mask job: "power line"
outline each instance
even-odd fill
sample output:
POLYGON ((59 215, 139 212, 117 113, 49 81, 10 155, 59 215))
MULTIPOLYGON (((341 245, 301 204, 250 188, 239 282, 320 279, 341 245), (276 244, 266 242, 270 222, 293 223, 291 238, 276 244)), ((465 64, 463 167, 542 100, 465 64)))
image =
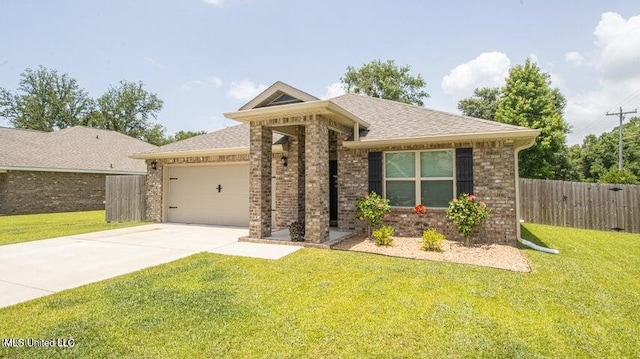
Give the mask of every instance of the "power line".
POLYGON ((618 167, 620 171, 623 167, 623 153, 622 155, 623 147, 623 115, 627 114, 636 113, 637 113, 637 108, 632 111, 623 112, 623 110, 621 106, 618 113, 611 113, 607 112, 606 115, 608 116, 612 116, 616 115, 619 116, 620 125, 619 126, 619 156, 618 167))

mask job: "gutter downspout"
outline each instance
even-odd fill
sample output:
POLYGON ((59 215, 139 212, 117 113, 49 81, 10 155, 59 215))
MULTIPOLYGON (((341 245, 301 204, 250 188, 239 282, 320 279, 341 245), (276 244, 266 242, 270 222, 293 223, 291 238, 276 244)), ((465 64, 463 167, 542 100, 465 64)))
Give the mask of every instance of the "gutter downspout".
POLYGON ((521 146, 517 146, 514 151, 515 169, 515 173, 516 179, 515 184, 516 198, 516 202, 517 234, 517 240, 523 245, 535 250, 551 254, 559 254, 559 250, 540 246, 522 238, 521 235, 520 212, 520 203, 519 180, 519 173, 518 156, 520 151, 529 148, 533 146, 535 142, 535 138, 533 138, 521 146))

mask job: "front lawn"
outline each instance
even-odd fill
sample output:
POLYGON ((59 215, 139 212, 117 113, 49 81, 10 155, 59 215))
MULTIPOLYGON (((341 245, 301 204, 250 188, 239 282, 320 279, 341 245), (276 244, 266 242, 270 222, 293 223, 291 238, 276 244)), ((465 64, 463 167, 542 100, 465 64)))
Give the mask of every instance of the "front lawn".
POLYGON ((38 214, 30 215, 0 216, 0 245, 16 243, 84 233, 127 227, 143 224, 139 222, 119 223, 106 223, 104 210, 93 211, 38 214))
POLYGON ((315 249, 303 249, 277 261, 208 254, 199 254, 181 260, 0 310, 0 332, 3 338, 74 339, 73 348, 0 348, 0 357, 23 358, 112 358, 273 357, 277 358, 390 357, 445 358, 472 357, 497 358, 565 358, 570 357, 625 358, 640 357, 640 245, 640 235, 618 234, 527 224, 525 232, 529 239, 558 248, 562 254, 556 256, 525 249, 532 268, 532 273, 521 273, 453 263, 412 260, 361 253, 315 249))

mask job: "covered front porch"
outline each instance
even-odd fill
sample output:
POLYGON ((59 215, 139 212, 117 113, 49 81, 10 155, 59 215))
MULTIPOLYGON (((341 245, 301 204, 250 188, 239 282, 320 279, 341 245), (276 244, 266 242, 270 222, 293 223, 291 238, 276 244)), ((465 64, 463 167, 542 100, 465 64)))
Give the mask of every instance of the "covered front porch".
MULTIPOLYGON (((337 225, 339 188, 338 179, 338 149, 345 140, 358 137, 360 128, 368 125, 328 101, 315 101, 281 105, 252 108, 224 114, 229 118, 250 124, 249 173, 249 238, 256 239, 274 238, 272 231, 277 229, 288 230, 288 226, 295 221, 305 222, 305 242, 318 244, 329 242, 331 238, 330 224, 337 225), (272 154, 273 132, 287 136, 283 154, 272 154)), ((278 232, 277 238, 282 237, 282 232, 278 232)))

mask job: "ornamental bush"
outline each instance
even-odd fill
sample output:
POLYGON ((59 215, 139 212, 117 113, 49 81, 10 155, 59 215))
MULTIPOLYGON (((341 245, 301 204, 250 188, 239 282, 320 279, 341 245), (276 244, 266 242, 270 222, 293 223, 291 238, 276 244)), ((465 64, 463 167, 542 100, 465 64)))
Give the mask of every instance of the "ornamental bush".
POLYGON ((442 242, 445 238, 445 236, 436 230, 432 228, 424 231, 423 230, 421 248, 426 251, 438 251, 438 252, 442 251, 442 242))
POLYGON ((447 218, 452 221, 458 232, 464 235, 466 244, 468 244, 471 235, 474 229, 482 223, 488 217, 489 212, 484 201, 479 200, 472 194, 465 194, 463 193, 456 199, 450 202, 446 214, 447 218))
POLYGON ((394 229, 389 226, 385 226, 373 231, 373 237, 374 243, 378 246, 388 246, 392 245, 393 241, 392 237, 394 234, 394 229))
POLYGON ((382 197, 372 191, 372 192, 359 199, 356 205, 357 211, 357 218, 362 221, 366 221, 368 228, 368 235, 370 238, 372 229, 380 225, 386 214, 390 212, 390 207, 389 200, 382 197))

